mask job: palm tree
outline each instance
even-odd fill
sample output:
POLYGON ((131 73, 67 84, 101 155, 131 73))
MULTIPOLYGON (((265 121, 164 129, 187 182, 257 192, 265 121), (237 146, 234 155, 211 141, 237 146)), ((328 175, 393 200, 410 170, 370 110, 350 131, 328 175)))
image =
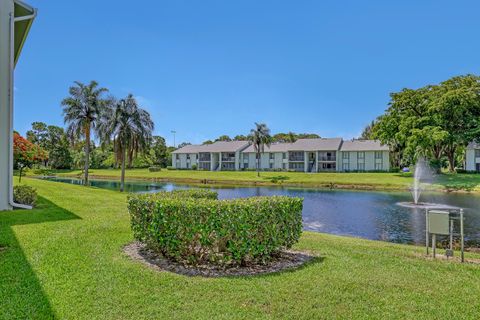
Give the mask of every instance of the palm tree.
POLYGON ((265 145, 269 147, 272 141, 272 138, 270 134, 270 130, 265 123, 255 123, 256 128, 252 129, 247 139, 253 144, 256 155, 256 162, 257 176, 261 176, 259 171, 260 167, 260 156, 264 151, 265 145))
POLYGON ((101 120, 99 125, 100 139, 103 143, 110 143, 113 139, 114 149, 121 160, 121 184, 120 191, 124 192, 125 172, 125 168, 127 160, 127 154, 132 154, 141 151, 147 150, 152 139, 152 133, 154 128, 154 124, 148 112, 138 106, 139 105, 131 93, 126 98, 116 101, 107 108, 102 114, 101 120))
POLYGON ((98 123, 99 116, 102 109, 107 104, 107 100, 103 98, 104 93, 108 91, 106 88, 99 87, 97 81, 92 81, 87 85, 80 82, 76 81, 74 86, 69 87, 69 96, 62 101, 64 121, 67 126, 67 133, 72 140, 75 139, 85 138, 85 150, 84 173, 84 184, 88 185, 88 175, 90 151, 90 146, 92 131, 96 131, 98 123))

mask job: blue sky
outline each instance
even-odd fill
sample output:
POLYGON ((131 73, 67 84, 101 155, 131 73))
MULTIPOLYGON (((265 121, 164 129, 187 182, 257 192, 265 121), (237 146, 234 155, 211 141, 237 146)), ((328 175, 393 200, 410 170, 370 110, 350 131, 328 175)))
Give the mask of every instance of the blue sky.
POLYGON ((156 124, 155 133, 165 137, 172 144, 171 130, 177 130, 177 143, 184 141, 196 143, 225 134, 247 134, 255 121, 267 123, 273 132, 314 132, 326 137, 338 136, 348 138, 357 136, 365 125, 385 110, 391 92, 441 81, 455 75, 479 72, 480 62, 479 20, 480 5, 478 1, 251 1, 181 1, 109 1, 105 0, 59 1, 28 0, 40 10, 15 72, 15 129, 24 133, 33 121, 43 121, 50 124, 63 125, 60 102, 74 80, 85 82, 95 79, 119 98, 132 92, 152 116, 156 124))

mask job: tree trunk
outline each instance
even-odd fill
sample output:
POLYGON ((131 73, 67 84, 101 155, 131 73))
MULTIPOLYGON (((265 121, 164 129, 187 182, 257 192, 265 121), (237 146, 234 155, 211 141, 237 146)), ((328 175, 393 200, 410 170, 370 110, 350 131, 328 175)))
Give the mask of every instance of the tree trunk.
POLYGON ((90 132, 91 128, 90 127, 90 123, 88 123, 85 127, 85 139, 86 137, 85 146, 85 155, 84 174, 84 185, 86 186, 88 185, 89 165, 90 145, 90 132))
POLYGON ((126 149, 127 148, 123 147, 121 161, 121 179, 120 192, 122 192, 124 191, 125 177, 125 173, 126 155, 126 149))
POLYGON ((133 157, 134 159, 133 153, 133 149, 131 149, 128 153, 128 168, 130 168, 131 170, 133 163, 133 157))
POLYGON ((257 173, 257 177, 260 177, 260 153, 257 153, 256 165, 257 173))
POLYGON ((19 183, 21 183, 22 176, 22 172, 23 168, 24 167, 20 166, 19 171, 19 183))
POLYGON ((446 152, 449 164, 449 172, 453 173, 455 170, 455 158, 456 148, 453 146, 450 147, 446 149, 448 150, 446 152))

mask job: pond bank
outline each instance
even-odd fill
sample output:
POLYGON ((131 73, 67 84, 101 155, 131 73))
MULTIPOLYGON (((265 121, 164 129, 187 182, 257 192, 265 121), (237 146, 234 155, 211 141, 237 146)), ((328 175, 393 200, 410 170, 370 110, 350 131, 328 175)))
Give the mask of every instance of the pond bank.
MULTIPOLYGON (((312 188, 337 190, 353 190, 376 191, 410 191, 410 185, 387 184, 351 183, 329 182, 296 182, 285 180, 276 180, 273 178, 265 177, 264 181, 239 180, 227 179, 205 179, 178 177, 156 177, 134 176, 128 176, 125 181, 144 181, 160 183, 173 183, 190 184, 212 186, 229 186, 233 187, 237 186, 256 187, 254 186, 277 187, 291 187, 312 188)), ((451 193, 480 193, 479 190, 460 188, 456 188, 440 185, 432 185, 424 191, 431 191, 451 193)), ((89 174, 89 178, 93 179, 114 180, 120 180, 120 176, 112 175, 89 174)), ((83 178, 83 176, 78 174, 59 174, 58 177, 83 178)))

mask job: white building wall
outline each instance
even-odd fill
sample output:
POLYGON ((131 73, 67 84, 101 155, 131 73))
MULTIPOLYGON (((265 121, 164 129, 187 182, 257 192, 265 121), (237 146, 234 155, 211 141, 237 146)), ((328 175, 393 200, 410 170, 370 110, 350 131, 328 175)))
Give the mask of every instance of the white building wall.
POLYGON ((475 149, 468 149, 466 150, 465 165, 466 167, 464 168, 468 171, 475 171, 476 169, 476 163, 480 163, 480 158, 475 158, 475 149))
POLYGON ((364 163, 364 171, 388 171, 390 168, 390 156, 389 151, 382 151, 382 159, 375 159, 375 151, 364 151, 364 159, 358 159, 358 151, 339 151, 337 159, 337 171, 345 171, 345 168, 344 164, 348 164, 348 171, 356 171, 360 170, 361 166, 359 166, 359 163, 364 163), (343 159, 343 155, 348 152, 349 156, 349 159, 343 159), (378 169, 375 164, 382 165, 378 169))
POLYGON ((198 166, 198 154, 194 153, 188 153, 190 154, 183 153, 181 154, 173 154, 172 162, 172 166, 177 169, 191 169, 194 164, 198 166), (176 156, 178 156, 178 160, 176 160, 176 156), (188 156, 190 156, 190 159, 188 159, 188 156))

